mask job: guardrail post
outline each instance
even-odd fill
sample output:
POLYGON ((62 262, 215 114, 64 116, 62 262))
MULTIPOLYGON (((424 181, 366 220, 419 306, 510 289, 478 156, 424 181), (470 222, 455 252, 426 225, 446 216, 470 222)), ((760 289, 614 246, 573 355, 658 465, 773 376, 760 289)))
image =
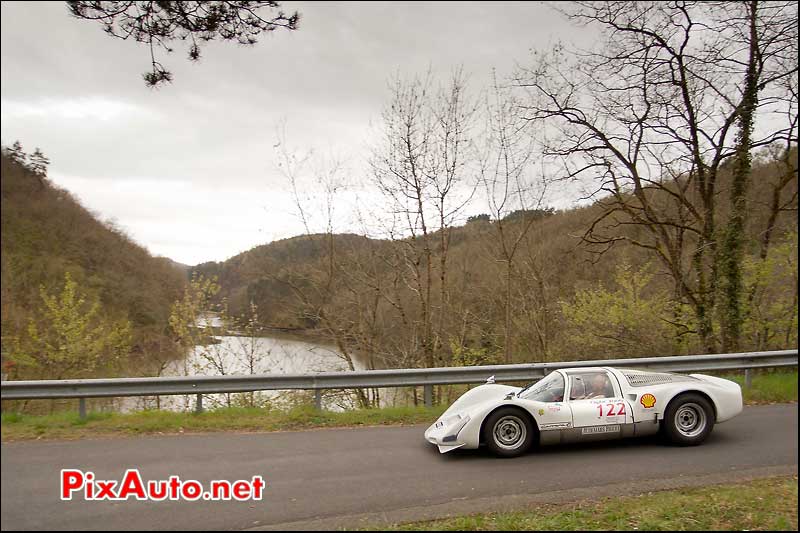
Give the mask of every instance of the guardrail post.
POLYGON ((429 408, 432 407, 433 387, 432 385, 424 385, 424 405, 429 408))
POLYGON ((750 389, 752 385, 752 373, 751 369, 747 368, 749 369, 745 369, 745 387, 746 389, 750 389))
POLYGON ((315 389, 314 392, 314 405, 316 410, 321 410, 322 408, 322 390, 320 389, 315 389))
POLYGON ((204 409, 203 408, 202 394, 197 394, 196 397, 196 404, 195 413, 198 414, 202 413, 204 409))
POLYGON ((79 397, 79 415, 80 419, 86 419, 87 415, 86 410, 86 405, 85 398, 81 397, 80 399, 79 397))

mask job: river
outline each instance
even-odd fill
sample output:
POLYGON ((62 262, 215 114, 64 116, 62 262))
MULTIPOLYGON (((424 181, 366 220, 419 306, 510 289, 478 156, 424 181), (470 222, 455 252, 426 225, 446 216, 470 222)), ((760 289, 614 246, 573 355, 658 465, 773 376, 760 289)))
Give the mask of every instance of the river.
MULTIPOLYGON (((289 335, 278 334, 270 336, 254 337, 227 335, 214 337, 217 342, 203 346, 196 346, 188 351, 186 357, 168 362, 161 371, 160 376, 199 376, 266 374, 298 374, 328 371, 349 371, 349 365, 336 347, 327 343, 302 339, 289 335)), ((204 396, 204 406, 211 409, 223 406, 271 406, 285 408, 297 403, 308 403, 314 395, 309 391, 262 391, 257 393, 217 394, 204 396)), ((163 396, 158 397, 127 398, 118 408, 127 411, 155 408, 173 410, 190 410, 194 408, 195 396, 163 396)), ((348 391, 326 391, 323 397, 324 408, 336 410, 354 407, 354 399, 348 391)), ((355 370, 367 370, 366 362, 354 354, 353 363, 355 370)), ((395 397, 390 391, 380 391, 384 398, 395 397)))

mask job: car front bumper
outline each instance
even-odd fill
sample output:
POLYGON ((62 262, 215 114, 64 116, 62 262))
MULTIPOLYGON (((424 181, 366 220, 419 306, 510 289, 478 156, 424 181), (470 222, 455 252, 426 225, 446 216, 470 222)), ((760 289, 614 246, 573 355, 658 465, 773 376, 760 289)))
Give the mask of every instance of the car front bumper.
POLYGON ((437 446, 441 454, 463 447, 466 443, 458 438, 458 434, 469 421, 470 417, 466 415, 456 420, 444 420, 440 418, 425 431, 424 436, 427 441, 437 446))

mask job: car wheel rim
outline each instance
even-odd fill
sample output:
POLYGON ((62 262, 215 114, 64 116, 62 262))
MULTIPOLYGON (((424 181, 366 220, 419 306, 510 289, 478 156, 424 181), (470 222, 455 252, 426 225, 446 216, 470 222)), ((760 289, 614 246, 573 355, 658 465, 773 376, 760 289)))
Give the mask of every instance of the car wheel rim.
POLYGON ((699 405, 695 403, 688 403, 680 406, 675 415, 675 426, 681 435, 688 437, 695 437, 699 435, 705 430, 707 423, 707 418, 704 409, 699 405))
POLYGON ((494 428, 494 440, 498 447, 508 450, 518 449, 522 445, 525 440, 527 431, 524 422, 519 418, 515 416, 505 416, 496 422, 494 428))

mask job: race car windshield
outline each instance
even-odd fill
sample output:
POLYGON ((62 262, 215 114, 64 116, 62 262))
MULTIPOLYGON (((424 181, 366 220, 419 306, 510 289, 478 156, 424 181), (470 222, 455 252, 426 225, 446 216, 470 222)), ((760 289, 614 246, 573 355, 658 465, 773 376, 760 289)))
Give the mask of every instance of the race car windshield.
POLYGON ((518 394, 519 398, 524 396, 528 400, 548 402, 563 401, 563 397, 565 384, 563 376, 559 372, 554 372, 537 382, 532 383, 521 390, 518 394))

